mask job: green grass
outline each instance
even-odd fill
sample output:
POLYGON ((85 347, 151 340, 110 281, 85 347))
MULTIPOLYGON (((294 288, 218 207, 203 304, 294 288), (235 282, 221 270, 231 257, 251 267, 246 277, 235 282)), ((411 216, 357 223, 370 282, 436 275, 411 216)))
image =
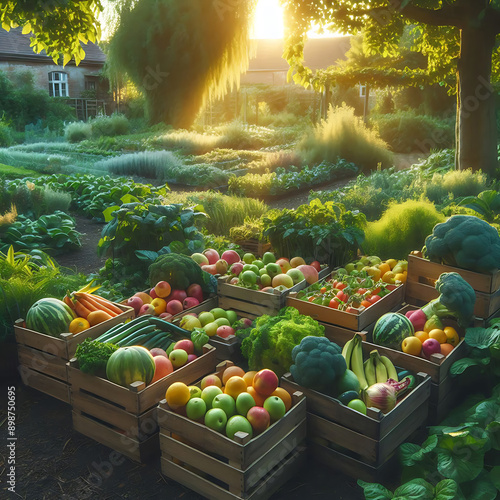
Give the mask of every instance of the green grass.
POLYGON ((7 178, 15 178, 32 177, 36 177, 40 175, 40 173, 33 170, 27 169, 21 167, 17 167, 6 165, 0 163, 0 176, 3 176, 7 178))

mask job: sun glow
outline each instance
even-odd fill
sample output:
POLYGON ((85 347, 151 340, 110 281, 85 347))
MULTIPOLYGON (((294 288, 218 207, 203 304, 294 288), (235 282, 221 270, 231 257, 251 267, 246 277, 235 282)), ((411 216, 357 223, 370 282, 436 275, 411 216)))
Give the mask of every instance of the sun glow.
POLYGON ((282 39, 284 35, 284 31, 283 10, 278 0, 259 0, 256 8, 252 39, 282 39))

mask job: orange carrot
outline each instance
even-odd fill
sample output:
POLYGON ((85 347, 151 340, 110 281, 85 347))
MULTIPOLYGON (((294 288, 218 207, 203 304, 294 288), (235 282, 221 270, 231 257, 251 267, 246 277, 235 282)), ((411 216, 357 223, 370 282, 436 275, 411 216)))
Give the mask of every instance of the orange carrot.
POLYGON ((73 302, 69 296, 67 294, 63 299, 63 300, 66 304, 67 305, 73 310, 75 310, 75 306, 73 302))
POLYGON ((78 301, 76 301, 74 305, 75 305, 75 311, 79 317, 82 317, 86 319, 88 315, 89 315, 91 311, 78 301))
POLYGON ((89 304, 88 305, 87 307, 93 307, 95 311, 96 310, 101 310, 107 313, 112 317, 118 316, 115 312, 108 308, 104 305, 94 300, 94 298, 90 296, 91 297, 79 297, 81 298, 77 299, 85 305, 89 304))
POLYGON ((80 298, 78 298, 77 301, 85 307, 91 312, 93 311, 100 310, 97 306, 86 299, 82 297, 80 298))
POLYGON ((123 313, 123 310, 118 307, 110 301, 98 295, 91 294, 85 293, 77 293, 74 295, 78 297, 80 296, 84 297, 87 299, 92 299, 97 303, 101 304, 107 308, 115 312, 115 316, 116 315, 123 313))

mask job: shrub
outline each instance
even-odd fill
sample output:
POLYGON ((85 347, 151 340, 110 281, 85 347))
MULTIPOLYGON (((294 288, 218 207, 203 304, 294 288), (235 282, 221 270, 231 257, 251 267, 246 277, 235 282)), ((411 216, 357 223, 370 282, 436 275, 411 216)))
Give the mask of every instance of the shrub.
POLYGON ((42 192, 42 207, 40 213, 51 214, 57 211, 68 212, 72 199, 71 194, 63 192, 62 191, 53 189, 45 185, 42 192))
POLYGON ((265 157, 254 161, 248 164, 247 168, 255 173, 259 173, 272 172, 281 167, 281 168, 288 169, 293 166, 298 167, 302 166, 302 158, 295 151, 279 151, 275 152, 267 153, 265 157))
POLYGON ((90 138, 92 134, 92 129, 91 124, 81 121, 79 122, 72 122, 65 126, 64 133, 66 140, 73 143, 80 142, 90 138))
POLYGON ((362 249, 366 255, 377 255, 383 259, 393 258, 400 259, 405 259, 411 251, 421 248, 425 239, 429 235, 436 224, 444 221, 445 217, 437 211, 433 203, 426 201, 409 200, 403 203, 393 202, 379 220, 367 224, 365 231, 365 242, 362 249))
POLYGON ((250 128, 238 120, 236 120, 222 126, 218 129, 222 136, 219 141, 219 146, 224 148, 235 149, 259 149, 265 145, 265 138, 260 133, 251 133, 256 131, 256 127, 250 128))
POLYGON ((299 151, 307 163, 336 162, 340 157, 363 168, 375 169, 380 162, 385 167, 390 167, 392 156, 387 148, 387 144, 380 138, 376 132, 367 128, 361 119, 355 116, 353 108, 343 106, 339 108, 330 108, 327 119, 320 122, 311 133, 307 134, 298 146, 299 151))
POLYGON ((413 151, 418 151, 427 152, 433 147, 446 148, 453 147, 454 141, 454 124, 453 119, 446 120, 424 115, 418 114, 414 111, 400 111, 396 113, 373 116, 370 121, 376 125, 381 138, 390 145, 393 151, 404 153, 409 153, 413 151))
POLYGON ((92 129, 92 135, 95 137, 108 136, 112 137, 115 136, 128 134, 130 130, 130 125, 128 119, 122 114, 115 113, 110 116, 99 116, 89 121, 92 129))
POLYGON ((240 241, 256 239, 256 240, 267 241, 267 238, 264 238, 262 232, 263 234, 264 227, 262 218, 250 217, 245 217, 243 224, 236 226, 232 227, 229 232, 229 235, 232 241, 240 241))
POLYGON ((177 131, 167 133, 152 140, 154 147, 161 147, 166 149, 179 150, 184 154, 202 155, 214 149, 219 146, 219 136, 203 134, 184 130, 175 130, 177 131))
POLYGON ((9 126, 0 120, 0 147, 8 147, 12 145, 13 144, 13 140, 11 130, 9 126))

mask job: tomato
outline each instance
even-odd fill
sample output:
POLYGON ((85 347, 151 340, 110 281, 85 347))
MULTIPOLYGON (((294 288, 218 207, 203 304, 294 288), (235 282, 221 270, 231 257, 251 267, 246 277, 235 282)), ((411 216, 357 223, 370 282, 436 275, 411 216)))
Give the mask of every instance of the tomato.
POLYGON ((340 290, 336 295, 337 298, 343 302, 345 302, 347 301, 349 297, 341 290, 340 290))
POLYGON ((367 308, 371 305, 373 304, 366 299, 362 301, 361 304, 363 306, 366 308, 367 308))
POLYGON ((333 288, 337 288, 338 282, 337 280, 333 280, 331 283, 333 288))
POLYGON ((373 295, 367 298, 367 300, 372 304, 373 304, 382 298, 378 295, 373 295))
POLYGON ((326 287, 322 287, 320 290, 321 295, 322 294, 326 293, 327 289, 326 287))
POLYGON ((339 305, 339 302, 334 298, 330 300, 329 307, 331 308, 338 309, 339 305))
POLYGON ((362 295, 366 293, 367 291, 367 289, 365 288, 359 288, 356 293, 362 295))
POLYGON ((388 284, 387 286, 386 284, 386 289, 390 291, 392 291, 396 289, 397 287, 397 285, 392 284, 388 284))
POLYGON ((309 302, 312 302, 315 298, 315 296, 310 296, 308 299, 309 302))
POLYGON ((342 290, 346 288, 348 284, 344 283, 341 282, 337 284, 336 288, 339 288, 337 289, 342 290))
POLYGON ((354 309, 356 308, 351 307, 347 307, 345 311, 346 312, 356 314, 358 313, 358 310, 354 309))
POLYGON ((379 287, 375 288, 377 289, 372 290, 372 294, 375 295, 377 295, 381 292, 381 288, 379 287))

